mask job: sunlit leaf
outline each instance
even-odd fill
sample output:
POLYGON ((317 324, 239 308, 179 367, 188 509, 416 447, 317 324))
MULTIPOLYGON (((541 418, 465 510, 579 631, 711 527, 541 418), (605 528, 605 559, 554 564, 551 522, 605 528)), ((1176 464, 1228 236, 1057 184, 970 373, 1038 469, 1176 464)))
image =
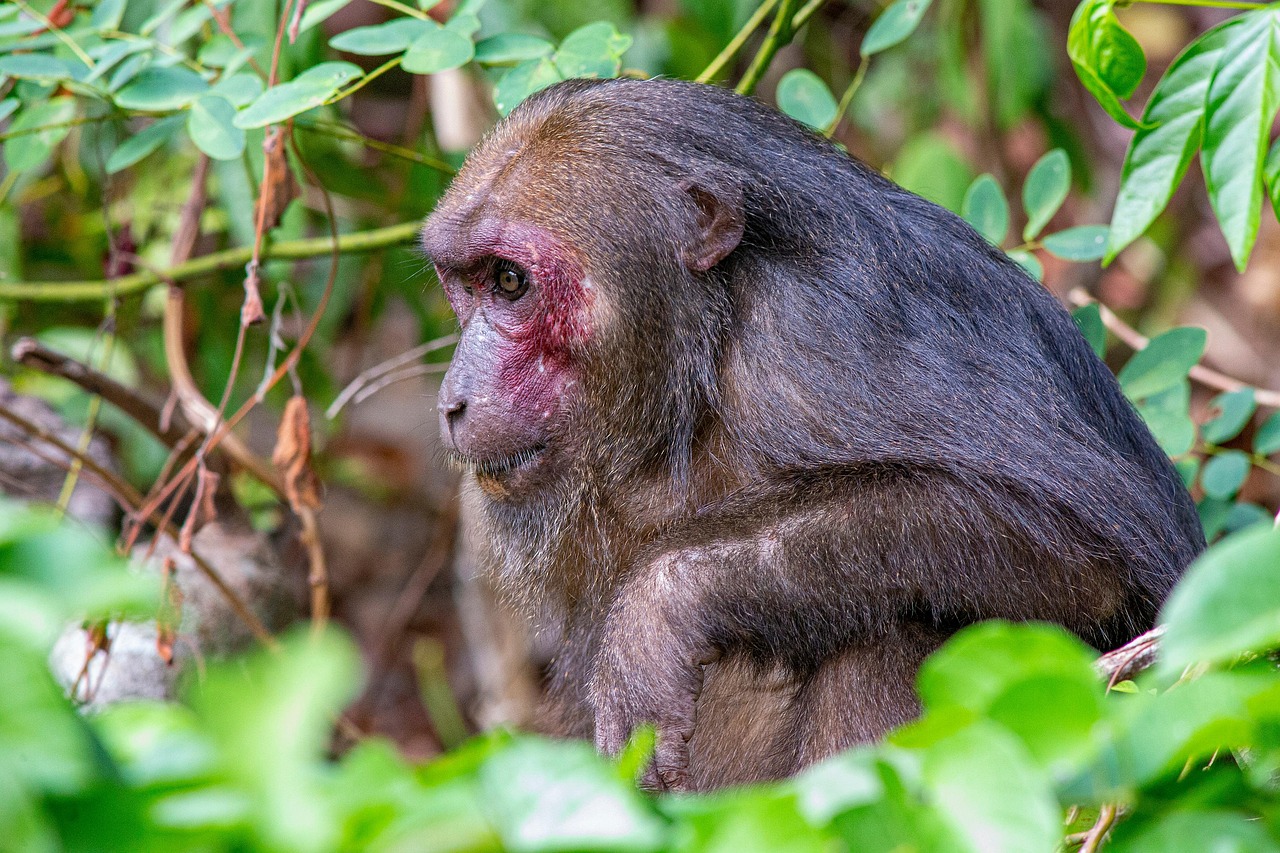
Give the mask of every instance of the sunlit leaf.
POLYGON ((160 112, 183 108, 208 91, 209 83, 198 74, 183 66, 152 67, 144 68, 128 85, 120 89, 114 96, 116 104, 123 109, 160 112))
POLYGON ((1043 281, 1044 271, 1043 265, 1034 253, 1021 249, 1013 249, 1008 252, 1009 257, 1016 263, 1030 276, 1037 281, 1043 281))
POLYGON ((563 78, 588 77, 606 78, 615 76, 620 72, 622 56, 632 43, 631 37, 619 33, 613 23, 598 21, 579 28, 565 37, 555 54, 554 62, 563 78))
POLYGON ((1042 243, 1045 249, 1054 255, 1065 260, 1083 262, 1099 260, 1103 255, 1109 229, 1106 225, 1085 225, 1069 228, 1043 238, 1042 243))
POLYGON ((1280 410, 1272 414, 1259 428, 1254 437, 1254 451, 1264 456, 1268 456, 1280 451, 1280 410))
POLYGON ((138 162, 171 140, 180 128, 184 125, 186 117, 180 113, 158 120, 125 140, 112 153, 106 163, 107 174, 114 174, 138 162))
POLYGON ((1113 11, 1114 0, 1086 0, 1077 7, 1069 26, 1067 44, 1068 55, 1081 82, 1110 116, 1125 127, 1138 128, 1141 124, 1131 117, 1120 101, 1132 95, 1145 72, 1146 60, 1140 45, 1122 26, 1113 11))
POLYGON ((894 2, 880 13, 867 31, 860 47, 860 54, 864 57, 868 57, 901 43, 913 33, 931 5, 932 0, 894 0, 894 2))
POLYGON ((1221 500, 1226 500, 1235 496, 1248 476, 1251 465, 1248 455, 1238 450, 1230 450, 1214 456, 1205 463, 1201 472, 1201 484, 1207 496, 1221 500))
POLYGON ((1024 209, 1028 220, 1023 231, 1023 240, 1030 240, 1035 238, 1061 206, 1070 188, 1071 170, 1070 163, 1065 151, 1061 149, 1054 149, 1043 156, 1033 166, 1024 182, 1022 195, 1024 209))
POLYGON ((1195 442, 1196 434, 1195 425, 1189 414, 1190 398, 1190 384, 1186 379, 1176 380, 1173 385, 1137 401, 1136 408, 1164 452, 1171 457, 1178 457, 1190 451, 1195 442))
POLYGON ((1180 327, 1168 331, 1152 339, 1124 365, 1118 375, 1121 388, 1130 399, 1138 400, 1163 391, 1184 379, 1203 354, 1207 341, 1207 334, 1204 329, 1196 327, 1180 327))
POLYGON ((501 114, 506 115, 528 96, 564 79, 553 61, 547 58, 523 61, 507 71, 495 87, 493 95, 495 104, 501 114))
POLYGON ((1072 316, 1085 340, 1096 355, 1101 358, 1105 355, 1106 347, 1106 331, 1100 313, 1100 306, 1096 303, 1091 303, 1073 310, 1072 316))
POLYGON ((544 39, 535 36, 519 33, 502 33, 475 43, 475 60, 480 64, 494 66, 506 65, 549 56, 554 52, 554 45, 544 39))
POLYGON ((405 71, 417 74, 431 74, 459 67, 470 61, 474 54, 474 45, 468 37, 457 31, 443 27, 433 22, 427 22, 430 28, 417 37, 406 51, 402 64, 405 71))
POLYGON ((1270 142, 1270 131, 1280 104, 1280 9, 1270 8, 1242 15, 1242 23, 1232 31, 1229 46, 1221 52, 1206 97, 1203 150, 1201 158, 1209 198, 1238 270, 1243 271, 1259 231, 1263 193, 1263 165, 1270 142))
POLYGON ((1184 50, 1170 66, 1153 91, 1143 115, 1143 127, 1136 132, 1126 153, 1104 261, 1109 262, 1123 249, 1146 230, 1167 204, 1203 139, 1204 105, 1210 78, 1221 54, 1242 20, 1235 18, 1203 34, 1184 50))
POLYGON ((234 124, 236 113, 235 107, 224 98, 208 94, 194 102, 188 115, 187 126, 188 133, 197 147, 213 159, 228 160, 238 158, 246 148, 245 131, 234 124))
POLYGON ((961 215, 976 231, 991 243, 998 246, 1002 243, 1008 231, 1009 219, 1008 204, 999 185, 991 174, 982 174, 971 184, 964 198, 961 209, 961 215))
POLYGON ((793 69, 785 74, 778 83, 776 94, 777 105, 783 112, 814 129, 821 130, 828 126, 836 116, 838 105, 830 90, 822 79, 807 69, 793 69))
POLYGON ((71 121, 75 118, 77 107, 75 97, 64 96, 33 104, 20 112, 6 131, 9 137, 2 145, 5 164, 15 172, 32 169, 46 162, 54 150, 69 133, 71 121))
POLYGON ((259 127, 278 122, 323 104, 345 85, 363 75, 359 67, 347 62, 326 62, 310 68, 293 80, 270 88, 236 116, 235 125, 245 129, 259 127))
POLYGON ((1252 388, 1244 388, 1239 390, 1220 394, 1211 402, 1211 407, 1218 411, 1218 415, 1203 425, 1202 436, 1206 442, 1221 444, 1235 438, 1249 422, 1256 409, 1255 394, 1252 388))
POLYGON ((1280 584, 1276 581, 1280 567, 1280 529, 1252 528, 1236 534, 1211 547, 1194 562, 1163 608, 1160 620, 1166 627, 1160 650, 1160 667, 1167 675, 1175 676, 1192 663, 1228 663, 1248 652, 1264 651, 1280 643, 1280 584))
POLYGON ((440 28, 434 22, 411 17, 401 17, 376 25, 359 27, 339 33, 330 39, 330 46, 334 49, 359 55, 383 55, 403 52, 421 35, 433 28, 440 28))

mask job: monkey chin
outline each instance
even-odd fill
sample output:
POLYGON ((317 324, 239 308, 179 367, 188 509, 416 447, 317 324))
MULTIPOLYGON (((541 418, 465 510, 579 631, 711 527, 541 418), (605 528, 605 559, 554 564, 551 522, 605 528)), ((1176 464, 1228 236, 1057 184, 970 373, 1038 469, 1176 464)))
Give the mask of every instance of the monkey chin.
POLYGON ((493 500, 510 500, 537 490, 544 480, 542 473, 547 452, 547 445, 537 445, 499 458, 478 459, 461 455, 456 456, 466 472, 474 474, 478 486, 487 497, 493 500))

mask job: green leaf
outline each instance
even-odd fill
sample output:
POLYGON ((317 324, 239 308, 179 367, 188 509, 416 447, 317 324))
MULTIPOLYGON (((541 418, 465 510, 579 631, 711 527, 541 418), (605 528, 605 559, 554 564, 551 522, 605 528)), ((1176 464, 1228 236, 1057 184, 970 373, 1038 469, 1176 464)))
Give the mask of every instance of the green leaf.
POLYGON ((1062 816, 1048 780, 1033 763, 1025 748, 1011 735, 995 724, 978 723, 934 744, 923 756, 923 777, 930 799, 943 819, 967 841, 967 849, 989 853, 1023 853, 1034 850, 1052 850, 1059 844, 1062 816))
POLYGON ((1016 263, 1030 276, 1037 281, 1043 281, 1044 270, 1041 261, 1032 253, 1022 249, 1010 249, 1007 254, 1016 263))
POLYGON ((1035 238, 1058 210, 1065 199, 1070 187, 1071 169, 1069 160, 1064 149, 1054 149, 1043 156, 1034 164, 1025 181, 1022 194, 1023 204, 1028 220, 1023 232, 1023 238, 1028 241, 1035 238))
POLYGON ((1263 177, 1264 185, 1268 191, 1274 213, 1280 218, 1280 139, 1279 137, 1271 147, 1263 164, 1263 177))
POLYGON ((309 2, 300 21, 299 32, 304 32, 321 23, 349 4, 353 0, 316 0, 316 2, 309 2))
POLYGON ((158 112, 181 109, 209 90, 209 83, 198 74, 182 66, 155 67, 151 66, 141 71, 130 83, 119 90, 114 97, 116 104, 123 109, 158 112))
POLYGON ((535 36, 519 33, 503 33, 482 40, 475 45, 475 61, 483 65, 492 66, 512 65, 523 61, 550 56, 554 51, 554 46, 544 39, 535 36))
POLYGON ((1190 489, 1194 483, 1199 473, 1201 465, 1201 461, 1199 457, 1193 455, 1176 460, 1174 464, 1175 469, 1186 488, 1190 489))
POLYGON ((1253 388, 1244 388, 1239 390, 1220 394, 1211 402, 1211 407, 1220 413, 1202 426, 1202 435, 1205 441, 1215 444, 1222 444, 1236 437, 1246 426, 1256 410, 1255 394, 1253 388))
POLYGON ((1204 141, 1201 160, 1210 201, 1238 270, 1244 270, 1259 230, 1263 191, 1262 174, 1273 122, 1280 105, 1280 9, 1269 8, 1243 15, 1241 25, 1233 30, 1229 44, 1221 53, 1206 96, 1204 141))
POLYGON ((76 111, 76 102, 74 97, 64 96, 33 104, 20 112, 6 131, 12 136, 2 144, 5 165, 14 172, 29 170, 45 163, 70 130, 69 122, 75 119, 76 111), (19 135, 18 131, 31 131, 19 135))
POLYGON ((234 124, 236 113, 235 107, 227 100, 221 97, 210 95, 201 98, 194 102, 188 115, 187 130, 196 146, 211 158, 221 160, 231 160, 239 157, 245 149, 245 131, 234 124))
POLYGON ((1239 490, 1248 476, 1251 465, 1248 454, 1237 450, 1230 450, 1214 456, 1204 464, 1201 474, 1201 484, 1207 496, 1223 501, 1232 498, 1239 490))
POLYGON ((961 209, 965 192, 976 176, 964 157, 944 134, 934 131, 928 131, 912 136, 901 149, 893 163, 890 172, 892 179, 903 187, 958 214, 961 209))
POLYGON ((21 105, 21 101, 16 98, 7 98, 0 101, 0 122, 2 122, 10 117, 21 105))
POLYGON ((210 88, 209 95, 222 97, 238 108, 243 107, 251 103, 263 93, 263 82, 257 75, 248 73, 236 73, 221 79, 210 88))
POLYGON ((1135 134, 1126 153, 1104 261, 1108 263, 1123 249, 1146 230, 1167 204, 1203 139, 1204 105, 1210 79, 1221 55, 1243 18, 1234 18, 1200 36, 1175 59, 1153 91, 1143 115, 1143 126, 1135 134))
POLYGON ((1184 379, 1203 354, 1207 341, 1206 330, 1196 327, 1180 327, 1168 331, 1150 340, 1145 348, 1135 354, 1124 366, 1118 375, 1121 388, 1130 399, 1139 400, 1153 395, 1173 386, 1184 379))
POLYGON ((836 117, 838 106, 834 97, 824 81, 809 69, 793 69, 785 74, 779 82, 776 91, 776 99, 779 109, 791 117, 819 131, 827 127, 836 117))
POLYGON ((1091 303, 1080 307, 1072 312, 1072 317, 1092 351, 1100 358, 1104 357, 1106 349, 1106 330, 1100 314, 1100 306, 1096 303, 1091 303))
POLYGON ((401 17, 380 24, 354 28, 338 34, 330 39, 330 48, 359 55, 376 56, 403 52, 420 36, 432 28, 440 28, 432 21, 409 17, 401 17))
POLYGON ((899 44, 908 38, 915 30, 931 5, 932 0, 895 0, 892 4, 881 12, 868 30, 860 47, 860 56, 869 57, 899 44))
POLYGON ((1280 410, 1272 414, 1262 425, 1255 434, 1253 446, 1255 452, 1266 457, 1280 451, 1280 410))
POLYGON ((594 77, 603 78, 614 77, 620 72, 622 56, 632 43, 630 36, 620 34, 611 22, 598 21, 579 28, 565 37, 555 55, 554 63, 565 79, 580 77, 594 77))
POLYGON ((238 127, 245 129, 260 127, 281 121, 325 103, 346 84, 361 77, 363 73, 358 66, 345 62, 325 62, 311 68, 289 82, 268 89, 248 107, 237 115, 234 123, 238 127))
POLYGON ((1145 72, 1146 61, 1140 45, 1122 26, 1113 11, 1114 0, 1086 0, 1076 8, 1069 27, 1067 45, 1068 55, 1081 82, 1110 116, 1125 127, 1136 129, 1143 125, 1128 114, 1121 102, 1132 95, 1145 72))
POLYGON ((474 35, 482 28, 482 24, 476 14, 459 9, 445 24, 445 28, 461 35, 471 40, 474 35))
POLYGON ((1175 850, 1192 851, 1248 851, 1252 853, 1280 853, 1280 846, 1268 836, 1263 823, 1240 812, 1199 810, 1193 798, 1188 798, 1182 808, 1152 815, 1154 819, 1139 822, 1135 825, 1122 823, 1116 833, 1114 841, 1109 841, 1107 846, 1126 853, 1168 853, 1175 850))
POLYGON ((1159 621, 1166 626, 1160 649, 1160 670, 1167 676, 1178 676, 1186 666, 1196 663, 1226 664, 1245 654, 1270 649, 1280 642, 1280 529, 1256 527, 1233 535, 1212 546, 1192 564, 1165 604, 1159 621))
POLYGON ((1009 218, 1008 204, 999 185, 991 174, 982 174, 972 183, 966 193, 961 208, 961 215, 977 232, 991 243, 998 246, 1002 243, 1008 230, 1009 218))
POLYGON ((99 30, 118 29, 123 17, 127 0, 98 0, 93 7, 91 22, 94 29, 99 30))
POLYGON ((106 163, 107 174, 114 174, 135 164, 168 142, 185 123, 186 117, 180 113, 158 120, 127 139, 113 151, 106 163))
POLYGON ((507 849, 519 851, 549 851, 556 850, 643 851, 663 849, 664 827, 638 791, 615 776, 612 769, 585 743, 524 738, 490 758, 481 769, 480 778, 485 801, 507 849))
POLYGON ((1189 414, 1190 396, 1190 383, 1185 379, 1176 381, 1173 386, 1138 401, 1136 408, 1164 452, 1171 457, 1181 456, 1192 449, 1196 436, 1195 426, 1189 414))
POLYGON ((564 79, 551 59, 544 58, 522 62, 507 71, 495 86, 493 95, 495 104, 501 115, 505 116, 528 96, 564 79))
POLYGON ((297 630, 282 641, 280 650, 260 650, 247 659, 231 661, 211 668, 206 678, 192 688, 189 703, 218 747, 222 774, 250 797, 251 819, 261 846, 268 849, 311 851, 336 849, 340 817, 328 808, 322 794, 327 768, 319 761, 326 748, 333 720, 359 689, 359 656, 350 640, 334 631, 311 637, 297 630))
POLYGON ((470 38, 456 31, 428 21, 431 27, 417 37, 405 53, 402 68, 409 73, 420 74, 431 74, 459 67, 470 61, 474 54, 474 45, 470 38))
POLYGON ((47 82, 57 82, 76 79, 77 67, 70 62, 48 54, 39 53, 0 55, 0 74, 19 79, 29 79, 47 82))
POLYGON ((1109 228, 1105 225, 1085 225, 1069 228, 1043 238, 1042 243, 1045 249, 1054 255, 1065 260, 1083 262, 1098 260, 1103 256, 1109 228))

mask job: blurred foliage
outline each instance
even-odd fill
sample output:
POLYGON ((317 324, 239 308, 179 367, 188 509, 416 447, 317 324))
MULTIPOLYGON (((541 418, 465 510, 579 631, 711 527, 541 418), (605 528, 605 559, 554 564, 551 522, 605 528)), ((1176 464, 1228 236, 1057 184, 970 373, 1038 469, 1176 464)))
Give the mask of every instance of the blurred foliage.
POLYGON ((653 740, 644 731, 616 763, 597 757, 590 745, 497 732, 473 740, 442 759, 415 768, 382 739, 366 739, 336 761, 327 754, 328 730, 361 682, 357 652, 340 632, 289 635, 279 649, 212 666, 179 703, 128 702, 82 718, 50 677, 45 661, 55 630, 72 612, 92 619, 115 618, 153 608, 159 579, 130 571, 92 536, 36 510, 0 505, 0 688, 0 851, 335 851, 736 851, 919 850, 1027 853, 1054 850, 1101 815, 1123 814, 1107 850, 1280 850, 1280 672, 1259 651, 1280 645, 1279 529, 1261 528, 1231 536, 1201 556, 1175 591, 1160 618, 1166 629, 1158 667, 1108 692, 1093 665, 1093 652, 1056 626, 986 623, 962 631, 925 663, 917 682, 926 713, 879 746, 853 749, 784 782, 708 794, 652 797, 634 787, 653 740))
MULTIPOLYGON (((156 582, 109 554, 101 535, 12 504, 0 508, 0 850, 918 850, 1032 851, 1085 843, 1121 815, 1108 850, 1280 850, 1280 677, 1263 653, 1280 645, 1280 540, 1247 484, 1280 471, 1280 414, 1256 388, 1231 387, 1212 399, 1208 419, 1192 419, 1192 375, 1207 345, 1204 329, 1164 327, 1125 361, 1104 308, 1093 302, 1074 314, 1093 350, 1120 363, 1119 381, 1195 493, 1209 538, 1226 537, 1195 564, 1165 609, 1166 639, 1158 669, 1107 692, 1079 642, 1048 626, 976 625, 931 658, 919 677, 926 715, 879 746, 843 754, 788 782, 703 796, 650 798, 632 783, 647 751, 643 737, 614 765, 584 746, 495 732, 421 768, 403 761, 389 744, 369 739, 336 760, 327 755, 329 729, 360 683, 356 652, 338 632, 288 638, 282 650, 212 667, 179 704, 127 704, 84 718, 66 701, 44 663, 55 634, 72 617, 97 624, 156 612, 156 582)), ((391 100, 399 121, 427 76, 459 70, 488 94, 482 122, 493 122, 532 92, 571 76, 662 75, 733 82, 753 57, 784 46, 763 35, 777 0, 682 0, 658 14, 621 0, 464 0, 454 3, 379 1, 356 26, 333 27, 351 0, 277 4, 230 0, 107 0, 91 3, 0 1, 0 331, 29 334, 132 387, 164 387, 174 369, 160 330, 169 279, 188 286, 182 325, 197 386, 239 402, 261 388, 271 407, 283 400, 260 380, 282 364, 328 287, 330 255, 339 286, 295 370, 296 387, 321 406, 338 394, 328 356, 346 336, 366 334, 393 303, 407 308, 425 340, 449 331, 453 321, 408 241, 463 156, 430 110, 389 128, 361 124, 361 110, 391 100), (305 191, 265 230, 255 205, 282 190, 263 178, 266 131, 284 125, 292 134, 284 166, 305 191), (234 370, 244 266, 261 237, 269 329, 247 332, 241 370, 234 370), (172 259, 199 159, 211 162, 196 259, 172 259), (231 259, 213 268, 198 260, 220 250, 231 259)), ((1140 238, 1172 243, 1159 218, 1198 153, 1210 203, 1238 269, 1251 259, 1266 196, 1280 210, 1280 147, 1269 140, 1280 96, 1280 3, 1249 8, 1193 39, 1156 82, 1138 119, 1126 103, 1149 82, 1146 55, 1106 0, 1083 0, 1062 41, 1029 0, 895 0, 889 3, 795 3, 796 36, 762 86, 784 112, 857 151, 906 186, 954 210, 1037 279, 1053 264, 1109 262, 1140 238), (1071 221, 1068 199, 1093 187, 1089 149, 1053 97, 1067 63, 1110 118, 1133 131, 1110 224, 1071 221), (1019 168, 998 143, 1026 128, 1045 144, 1019 168)), ((115 434, 129 480, 150 489, 166 452, 135 423, 62 380, 6 365, 17 389, 49 399, 71 421, 115 434)))

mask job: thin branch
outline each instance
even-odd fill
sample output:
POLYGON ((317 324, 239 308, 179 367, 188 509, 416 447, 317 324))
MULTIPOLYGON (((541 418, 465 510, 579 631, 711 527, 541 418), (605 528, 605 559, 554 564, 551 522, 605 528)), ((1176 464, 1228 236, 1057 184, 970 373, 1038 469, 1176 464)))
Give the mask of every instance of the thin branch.
MULTIPOLYGON (((123 297, 141 292, 157 284, 182 282, 242 266, 253 257, 252 247, 238 247, 209 254, 164 270, 144 271, 112 280, 90 280, 59 282, 0 282, 0 300, 19 300, 69 302, 98 300, 113 294, 123 297)), ((385 227, 342 235, 337 239, 336 252, 342 254, 373 251, 413 241, 422 227, 420 219, 385 227)), ((328 236, 273 243, 266 241, 262 253, 263 260, 298 260, 330 255, 335 251, 335 242, 328 236)))
POLYGON ((723 69, 728 62, 735 57, 750 37, 761 25, 780 0, 765 0, 734 37, 698 76, 696 82, 707 83, 714 79, 723 69))
MULTIPOLYGON (((9 422, 31 436, 50 445, 65 454, 68 459, 78 459, 83 469, 91 474, 106 491, 113 496, 127 512, 135 512, 142 502, 142 496, 128 483, 87 455, 81 454, 49 430, 13 412, 6 407, 0 405, 0 418, 9 422)), ((265 645, 271 648, 277 647, 277 643, 263 624, 238 594, 226 582, 214 568, 197 553, 191 552, 190 556, 198 568, 222 593, 232 608, 255 636, 265 645)), ((169 524, 160 524, 159 529, 177 540, 177 531, 169 524)), ((69 466, 67 462, 57 461, 58 465, 69 466)))
POLYGON ((858 67, 851 81, 845 90, 837 106, 836 114, 823 132, 824 137, 831 138, 841 123, 852 101, 854 95, 860 87, 865 77, 869 64, 869 56, 862 55, 858 67))
POLYGON ((367 386, 398 369, 412 364, 432 352, 455 344, 459 338, 455 333, 429 341, 371 367, 361 373, 352 380, 335 399, 326 412, 326 418, 331 419, 335 418, 347 404, 367 386))
MULTIPOLYGON (((1223 391, 1234 391, 1250 387, 1254 392, 1255 401, 1260 405, 1280 409, 1280 391, 1260 388, 1198 364, 1191 368, 1189 376, 1203 385, 1223 391)), ((1068 297, 1073 304, 1080 306, 1096 303, 1099 307, 1100 316, 1105 326, 1133 350, 1143 350, 1150 340, 1129 326, 1104 305, 1096 300, 1081 288, 1076 288, 1069 292, 1068 297)))
POLYGON ((1108 679, 1107 686, 1108 690, 1121 681, 1130 680, 1155 663, 1159 649, 1159 641, 1165 629, 1161 626, 1152 629, 1119 648, 1101 655, 1094 663, 1095 668, 1108 679))
POLYGON ((747 95, 752 93, 771 63, 778 50, 790 41, 794 33, 792 11, 799 0, 781 0, 779 8, 764 41, 735 90, 738 94, 747 95))

